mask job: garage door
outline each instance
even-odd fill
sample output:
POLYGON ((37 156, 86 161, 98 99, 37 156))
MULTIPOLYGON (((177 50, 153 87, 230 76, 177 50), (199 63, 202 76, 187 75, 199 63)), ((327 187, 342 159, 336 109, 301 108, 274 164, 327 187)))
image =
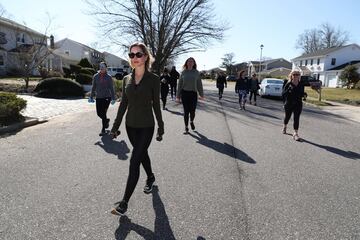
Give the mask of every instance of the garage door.
POLYGON ((327 75, 327 79, 328 87, 333 87, 333 88, 337 87, 337 78, 335 74, 333 75, 327 75))

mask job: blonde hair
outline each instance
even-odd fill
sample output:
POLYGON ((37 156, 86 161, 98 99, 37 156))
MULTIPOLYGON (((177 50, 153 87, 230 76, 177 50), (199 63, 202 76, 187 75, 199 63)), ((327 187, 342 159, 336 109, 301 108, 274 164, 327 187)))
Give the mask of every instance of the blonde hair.
POLYGON ((299 73, 301 77, 301 72, 299 70, 295 69, 293 70, 292 70, 288 76, 290 82, 291 81, 293 80, 293 74, 295 73, 299 73))
MULTIPOLYGON (((148 57, 145 63, 145 69, 148 71, 150 71, 152 63, 153 63, 153 57, 148 49, 148 48, 144 43, 136 42, 129 47, 129 52, 131 52, 131 50, 133 47, 137 47, 141 48, 141 49, 146 56, 148 57)), ((129 63, 132 68, 131 61, 129 58, 129 63)))

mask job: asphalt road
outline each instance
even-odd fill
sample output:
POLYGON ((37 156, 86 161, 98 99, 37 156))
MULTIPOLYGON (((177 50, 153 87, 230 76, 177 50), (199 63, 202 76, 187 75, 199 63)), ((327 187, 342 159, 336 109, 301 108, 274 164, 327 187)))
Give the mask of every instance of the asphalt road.
MULTIPOLYGON (((120 137, 113 142, 108 136, 98 137, 100 121, 94 112, 74 113, 55 118, 46 123, 25 129, 17 133, 0 139, 0 239, 206 239, 347 239, 360 240, 360 125, 330 113, 325 113, 313 107, 305 106, 300 122, 300 136, 305 139, 301 142, 295 142, 290 135, 282 135, 281 130, 283 114, 280 100, 260 99, 257 106, 248 106, 246 111, 239 110, 236 95, 228 88, 222 101, 218 102, 215 90, 212 86, 206 86, 206 101, 199 103, 195 122, 196 130, 189 135, 183 135, 182 106, 169 101, 168 111, 163 111, 165 126, 164 140, 160 142, 153 140, 149 152, 158 187, 149 196, 142 192, 146 177, 143 169, 137 187, 130 201, 127 217, 117 217, 109 214, 113 204, 122 198, 127 177, 131 147, 122 124, 120 137)), ((109 111, 110 119, 114 118, 117 108, 111 107, 109 111)))

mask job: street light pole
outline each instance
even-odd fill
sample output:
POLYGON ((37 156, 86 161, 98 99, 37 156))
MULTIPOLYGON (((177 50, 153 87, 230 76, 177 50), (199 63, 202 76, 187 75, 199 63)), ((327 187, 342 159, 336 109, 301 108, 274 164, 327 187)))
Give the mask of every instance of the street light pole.
POLYGON ((259 79, 261 82, 261 72, 262 68, 261 70, 262 58, 262 51, 264 46, 262 43, 260 46, 261 51, 260 54, 259 69, 259 79))

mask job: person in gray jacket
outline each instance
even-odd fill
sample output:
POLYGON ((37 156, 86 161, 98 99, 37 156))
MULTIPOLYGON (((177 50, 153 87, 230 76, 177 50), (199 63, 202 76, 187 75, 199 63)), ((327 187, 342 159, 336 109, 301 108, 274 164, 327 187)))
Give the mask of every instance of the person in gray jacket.
POLYGON ((110 119, 107 116, 107 111, 110 103, 115 105, 115 96, 114 85, 112 77, 107 73, 107 66, 105 62, 100 62, 100 68, 99 72, 94 75, 93 77, 91 94, 88 101, 91 102, 95 102, 94 98, 96 95, 96 108, 97 114, 102 121, 102 126, 101 131, 99 135, 101 136, 105 134, 106 130, 109 126, 110 119))

